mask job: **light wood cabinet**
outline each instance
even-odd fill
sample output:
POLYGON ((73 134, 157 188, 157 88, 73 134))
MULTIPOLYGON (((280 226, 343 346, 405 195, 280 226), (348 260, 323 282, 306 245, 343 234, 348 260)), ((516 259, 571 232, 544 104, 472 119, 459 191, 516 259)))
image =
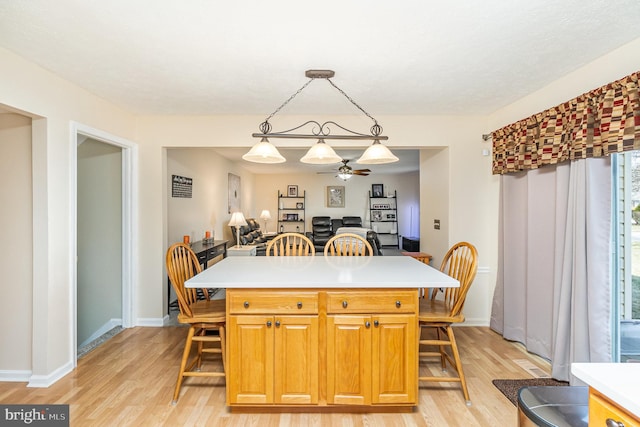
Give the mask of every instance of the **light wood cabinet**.
POLYGON ((353 292, 327 292, 327 403, 334 404, 369 405, 374 404, 415 404, 417 396, 417 321, 416 316, 417 292, 353 292))
POLYGON ((232 292, 228 297, 229 310, 228 325, 227 401, 232 404, 318 404, 318 336, 317 293, 295 294, 288 293, 264 294, 257 292, 232 292))
POLYGON ((227 289, 227 403, 234 408, 257 406, 314 406, 347 405, 362 406, 385 405, 389 407, 404 408, 417 405, 417 323, 418 289, 330 290, 227 289))
POLYGON ((589 426, 599 426, 620 425, 626 427, 640 427, 640 420, 627 412, 593 388, 590 388, 589 399, 589 426), (607 424, 607 420, 612 420, 612 423, 607 424))

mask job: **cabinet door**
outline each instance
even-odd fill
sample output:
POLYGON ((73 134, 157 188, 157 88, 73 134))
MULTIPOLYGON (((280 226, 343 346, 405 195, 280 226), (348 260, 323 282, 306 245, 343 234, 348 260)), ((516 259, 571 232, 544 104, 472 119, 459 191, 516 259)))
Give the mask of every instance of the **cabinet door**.
POLYGON ((226 379, 227 383, 227 404, 261 404, 273 402, 274 333, 273 316, 249 315, 230 315, 228 329, 228 354, 233 356, 228 358, 226 379))
POLYGON ((417 391, 417 344, 416 325, 417 321, 415 315, 373 315, 372 342, 372 404, 412 403, 416 405, 417 391))
POLYGON ((275 370, 275 377, 274 381, 275 391, 275 403, 288 404, 318 404, 318 315, 315 316, 275 316, 275 370))
POLYGON ((371 317, 364 315, 328 315, 327 320, 327 403, 335 404, 369 405, 371 401, 371 317))

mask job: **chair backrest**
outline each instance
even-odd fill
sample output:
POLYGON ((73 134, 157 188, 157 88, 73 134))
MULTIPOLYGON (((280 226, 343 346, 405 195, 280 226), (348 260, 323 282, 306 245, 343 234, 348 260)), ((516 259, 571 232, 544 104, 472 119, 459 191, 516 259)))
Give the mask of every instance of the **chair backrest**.
MULTIPOLYGON (((176 293, 181 314, 192 317, 193 315, 190 305, 197 300, 197 288, 185 288, 184 282, 202 271, 196 255, 190 247, 183 243, 176 243, 169 248, 166 255, 166 267, 169 278, 174 290, 176 293)), ((200 290, 203 292, 205 299, 209 298, 207 289, 204 288, 200 290)))
MULTIPOLYGON (((460 288, 443 288, 445 304, 451 308, 450 315, 455 316, 461 313, 464 305, 467 293, 476 275, 477 269, 477 250, 472 244, 465 242, 459 242, 452 246, 448 251, 441 264, 440 271, 460 281, 460 288)), ((433 290, 431 298, 435 300, 438 290, 437 288, 433 290)))
POLYGON ((283 233, 278 235, 268 243, 266 250, 266 256, 308 256, 315 255, 315 248, 311 240, 302 234, 292 232, 290 233, 283 233))
POLYGON ((373 256, 373 250, 369 242, 359 235, 351 233, 342 233, 334 236, 325 244, 324 251, 324 256, 373 256))

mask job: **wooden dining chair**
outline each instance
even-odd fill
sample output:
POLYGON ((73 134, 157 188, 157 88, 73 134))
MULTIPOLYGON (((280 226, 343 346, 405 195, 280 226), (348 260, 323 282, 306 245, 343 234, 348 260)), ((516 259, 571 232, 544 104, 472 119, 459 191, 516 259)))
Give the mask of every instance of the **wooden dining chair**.
POLYGON ((446 373, 447 361, 456 372, 457 376, 419 376, 419 381, 434 382, 460 382, 467 405, 471 403, 455 337, 452 324, 464 322, 465 318, 462 312, 467 293, 475 277, 477 270, 477 250, 471 243, 461 242, 452 246, 444 257, 440 270, 461 282, 459 288, 445 288, 441 290, 443 295, 438 297, 438 289, 433 289, 431 297, 427 299, 420 299, 419 316, 420 337, 419 342, 419 357, 439 356, 442 371, 446 373), (431 337, 424 337, 423 333, 431 330, 431 337), (431 347, 431 351, 425 346, 437 346, 437 351, 431 347), (446 349, 451 348, 451 355, 446 349))
POLYGON ((311 240, 304 235, 299 233, 292 232, 290 233, 282 233, 278 235, 268 243, 266 250, 266 256, 311 256, 315 255, 315 248, 311 240))
POLYGON ((201 272, 201 267, 195 254, 187 244, 181 243, 176 243, 169 248, 166 255, 166 267, 170 281, 177 296, 180 313, 177 318, 178 322, 189 325, 187 336, 173 398, 172 403, 176 405, 184 377, 225 377, 226 364, 225 339, 226 303, 224 299, 209 300, 209 294, 207 289, 200 289, 205 299, 198 299, 198 293, 196 288, 186 288, 184 284, 186 280, 201 272), (204 354, 220 354, 222 361, 222 371, 202 371, 203 358, 204 354), (197 343, 196 350, 193 358, 189 361, 193 343, 197 343), (217 331, 218 335, 207 333, 211 331, 217 331))
POLYGON ((365 239, 359 235, 352 233, 342 233, 334 236, 328 240, 324 247, 324 256, 373 256, 373 250, 371 244, 365 239))

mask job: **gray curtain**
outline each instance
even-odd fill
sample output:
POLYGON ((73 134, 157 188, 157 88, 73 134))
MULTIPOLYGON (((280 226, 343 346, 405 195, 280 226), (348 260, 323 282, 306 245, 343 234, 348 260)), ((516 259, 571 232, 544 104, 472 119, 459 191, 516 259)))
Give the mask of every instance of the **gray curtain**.
POLYGON ((611 174, 610 157, 577 160, 501 177, 499 252, 498 275, 492 308, 491 327, 507 339, 523 343, 528 350, 552 361, 552 377, 562 380, 570 380, 570 366, 572 362, 605 362, 611 360, 610 284, 611 174))

